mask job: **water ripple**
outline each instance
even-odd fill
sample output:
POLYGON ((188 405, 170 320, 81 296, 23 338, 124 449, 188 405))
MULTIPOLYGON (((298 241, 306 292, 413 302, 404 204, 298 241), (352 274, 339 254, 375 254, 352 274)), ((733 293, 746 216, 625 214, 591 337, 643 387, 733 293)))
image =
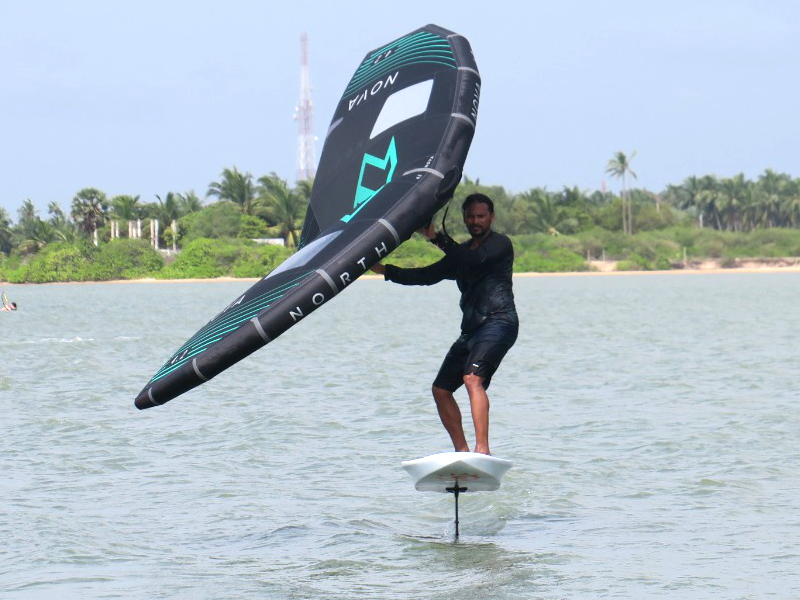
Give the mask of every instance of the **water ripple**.
MULTIPOLYGON (((0 562, 0 587, 12 598, 92 597, 161 598, 462 598, 465 592, 480 598, 685 597, 689 598, 794 597, 800 585, 796 500, 800 469, 800 385, 796 382, 797 275, 741 275, 719 277, 533 278, 514 281, 523 330, 491 386, 493 450, 516 463, 497 493, 464 494, 460 500, 461 539, 454 540, 452 496, 414 491, 399 461, 449 449, 428 390, 440 361, 458 331, 457 291, 451 286, 412 290, 374 280, 359 282, 317 316, 207 384, 161 407, 137 413, 131 399, 170 352, 247 285, 239 283, 25 286, 25 312, 3 323, 16 328, 2 337, 0 469, 0 562), (391 310, 365 314, 363 306, 389 306, 391 310), (86 305, 99 307, 96 316, 78 311, 86 305)), ((470 428, 465 396, 458 397, 470 428)))

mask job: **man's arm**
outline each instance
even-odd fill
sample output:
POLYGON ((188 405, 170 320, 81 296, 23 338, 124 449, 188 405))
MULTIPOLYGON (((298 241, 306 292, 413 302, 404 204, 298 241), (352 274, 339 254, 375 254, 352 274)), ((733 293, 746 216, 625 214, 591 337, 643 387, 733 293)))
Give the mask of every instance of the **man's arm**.
MULTIPOLYGON (((384 280, 406 285, 432 285, 446 279, 455 279, 455 264, 446 256, 437 262, 422 268, 402 268, 389 264, 385 265, 378 263, 371 268, 373 272, 384 275, 384 280)), ((437 234, 432 224, 417 230, 420 234, 430 240, 437 234)))
POLYGON ((427 266, 418 268, 402 268, 392 265, 384 265, 384 276, 385 280, 405 285, 433 285, 445 279, 454 279, 455 275, 452 265, 452 261, 446 256, 437 262, 427 266))

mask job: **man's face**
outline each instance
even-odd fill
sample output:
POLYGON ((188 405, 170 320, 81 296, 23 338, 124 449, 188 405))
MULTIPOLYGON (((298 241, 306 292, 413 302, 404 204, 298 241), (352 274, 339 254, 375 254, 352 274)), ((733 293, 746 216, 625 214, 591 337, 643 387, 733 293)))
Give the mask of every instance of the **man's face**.
POLYGON ((482 202, 474 202, 468 206, 464 215, 464 222, 469 232, 472 237, 481 237, 488 233, 494 221, 494 214, 489 212, 489 206, 482 202))

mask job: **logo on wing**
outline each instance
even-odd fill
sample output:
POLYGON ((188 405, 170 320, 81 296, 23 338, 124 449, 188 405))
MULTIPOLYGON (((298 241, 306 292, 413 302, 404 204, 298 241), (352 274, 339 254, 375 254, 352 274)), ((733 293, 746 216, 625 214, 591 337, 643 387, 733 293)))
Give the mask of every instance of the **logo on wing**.
POLYGON ((391 181, 397 165, 398 159, 395 138, 392 137, 384 157, 382 158, 365 153, 362 160, 354 201, 354 208, 353 212, 342 217, 341 221, 347 223, 376 195, 391 181))

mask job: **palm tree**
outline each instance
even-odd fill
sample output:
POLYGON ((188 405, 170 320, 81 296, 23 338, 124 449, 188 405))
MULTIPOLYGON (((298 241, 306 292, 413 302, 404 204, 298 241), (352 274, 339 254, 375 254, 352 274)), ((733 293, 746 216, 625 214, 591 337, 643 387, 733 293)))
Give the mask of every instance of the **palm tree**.
POLYGON ((122 221, 128 222, 128 236, 135 237, 132 223, 142 218, 144 212, 144 208, 140 201, 140 196, 122 195, 116 195, 111 200, 111 214, 113 218, 122 221))
POLYGON ((227 168, 223 170, 220 181, 209 184, 207 195, 211 196, 215 196, 220 200, 229 200, 239 204, 244 214, 253 215, 253 206, 256 195, 255 187, 252 181, 252 175, 249 173, 239 173, 235 166, 232 170, 227 168))
POLYGON ((787 217, 787 221, 786 226, 795 227, 800 227, 800 191, 796 191, 793 195, 787 198, 784 207, 787 217))
POLYGON ((725 178, 720 181, 721 203, 721 210, 723 214, 727 230, 734 231, 741 231, 743 227, 744 217, 745 210, 749 204, 750 195, 748 186, 744 178, 744 174, 742 173, 730 178, 725 178))
POLYGON ((700 208, 698 202, 698 195, 703 189, 702 181, 693 175, 685 179, 681 187, 685 191, 685 195, 679 207, 683 209, 689 208, 693 208, 697 209, 699 227, 702 229, 704 225, 704 213, 700 208))
POLYGON ((705 214, 710 216, 713 220, 712 226, 716 229, 721 231, 723 229, 720 214, 720 208, 723 203, 723 198, 717 186, 706 188, 699 192, 697 199, 699 209, 705 214))
POLYGON ((550 233, 552 235, 560 235, 564 216, 564 210, 556 201, 553 194, 549 193, 544 188, 535 188, 519 194, 512 208, 512 214, 520 221, 517 226, 517 231, 550 233))
POLYGON ((178 232, 177 221, 182 215, 181 209, 180 196, 171 192, 168 192, 163 203, 160 197, 156 195, 159 203, 157 213, 157 218, 164 221, 165 227, 163 235, 168 243, 171 241, 173 249, 177 249, 178 232), (169 236, 172 240, 167 240, 165 236, 169 236))
POLYGON ((758 196, 764 208, 764 225, 767 227, 774 227, 779 225, 782 221, 781 214, 781 207, 784 201, 784 198, 791 195, 791 189, 793 182, 790 176, 767 169, 759 178, 756 186, 758 196))
POLYGON ((591 226, 592 222, 590 215, 590 210, 587 195, 576 186, 571 188, 564 186, 563 190, 559 193, 554 195, 556 203, 560 211, 560 220, 558 229, 560 233, 571 234, 575 233, 580 230, 585 226, 591 226))
POLYGON ((18 210, 18 215, 19 219, 18 223, 18 227, 23 237, 27 237, 32 234, 39 219, 36 208, 30 199, 26 199, 18 210))
POLYGON ((264 216, 271 222, 279 227, 280 234, 284 239, 287 246, 297 246, 298 240, 298 230, 304 215, 308 200, 305 198, 306 188, 292 190, 288 188, 286 181, 281 179, 274 172, 269 175, 259 178, 259 200, 264 216))
POLYGON ((696 194, 695 190, 697 177, 691 177, 686 179, 681 185, 669 184, 662 195, 662 199, 674 207, 688 212, 692 214, 698 213, 698 225, 702 229, 702 220, 699 216, 696 205, 696 194))
POLYGON ((52 224, 46 221, 38 220, 30 233, 22 243, 20 248, 25 252, 32 253, 40 251, 49 244, 60 241, 66 241, 67 237, 64 233, 55 228, 52 224))
POLYGON ((10 218, 7 212, 4 208, 0 207, 0 252, 8 254, 13 247, 12 242, 12 231, 10 218))
POLYGON ((73 220, 75 220, 87 234, 91 233, 95 247, 98 245, 97 232, 98 227, 104 223, 108 207, 108 202, 104 193, 94 188, 84 188, 73 197, 71 213, 73 220))
POLYGON ((50 216, 48 222, 54 229, 59 237, 65 241, 74 241, 76 237, 76 227, 74 223, 69 220, 57 202, 53 201, 48 204, 48 213, 50 216))
POLYGON ((193 190, 192 190, 184 194, 178 194, 179 211, 181 216, 202 210, 203 206, 201 199, 196 194, 193 190))
POLYGON ((307 203, 310 201, 311 195, 313 188, 313 184, 314 180, 313 179, 309 179, 298 181, 295 188, 295 192, 299 195, 300 199, 307 203))
POLYGON ((111 201, 112 213, 115 218, 126 221, 133 221, 142 217, 143 213, 143 208, 140 202, 140 196, 122 195, 112 197, 111 201))
POLYGON ((607 165, 605 171, 613 176, 622 180, 622 203, 623 225, 624 233, 632 234, 632 213, 631 204, 628 192, 626 178, 630 176, 636 179, 636 173, 631 169, 630 164, 636 153, 634 150, 628 158, 622 151, 617 151, 607 165), (626 212, 626 200, 627 202, 627 215, 626 212))
POLYGON ((155 207, 155 212, 154 217, 163 222, 169 224, 174 220, 177 220, 181 215, 178 196, 172 192, 168 192, 163 201, 160 196, 156 195, 158 203, 155 207))
POLYGON ((48 213, 50 216, 49 220, 50 224, 57 228, 61 228, 68 222, 66 216, 58 203, 52 200, 48 205, 48 213))

